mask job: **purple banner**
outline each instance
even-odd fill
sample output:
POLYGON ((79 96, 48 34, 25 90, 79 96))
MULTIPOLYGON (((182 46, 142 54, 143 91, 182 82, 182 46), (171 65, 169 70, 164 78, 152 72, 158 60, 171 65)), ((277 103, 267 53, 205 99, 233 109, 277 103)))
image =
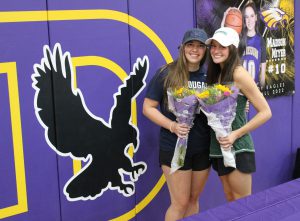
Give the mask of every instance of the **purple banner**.
POLYGON ((274 0, 256 1, 238 0, 234 1, 200 0, 196 0, 197 22, 198 27, 203 28, 211 35, 217 29, 223 25, 236 29, 240 35, 240 39, 243 43, 238 47, 241 51, 241 58, 243 62, 243 66, 247 69, 263 93, 267 97, 273 97, 285 95, 292 95, 295 91, 294 44, 294 1, 290 0, 274 0), (231 7, 240 10, 240 14, 228 9, 231 7))

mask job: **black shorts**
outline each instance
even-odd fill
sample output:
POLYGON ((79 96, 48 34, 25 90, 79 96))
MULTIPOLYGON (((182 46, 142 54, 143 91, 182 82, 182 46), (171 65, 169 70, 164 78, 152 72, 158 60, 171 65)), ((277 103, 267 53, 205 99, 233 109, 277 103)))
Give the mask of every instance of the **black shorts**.
MULTIPOLYGON (((252 173, 256 171, 255 157, 255 153, 253 152, 244 152, 236 154, 236 166, 239 171, 245 173, 252 173)), ((228 174, 235 170, 235 168, 231 167, 225 167, 223 162, 223 158, 211 158, 212 162, 212 166, 214 170, 218 173, 219 176, 223 176, 228 174)))
MULTIPOLYGON (((178 169, 180 170, 184 170, 201 171, 210 168, 211 164, 211 162, 209 158, 209 151, 210 150, 206 149, 205 150, 195 153, 187 153, 185 157, 184 166, 178 169)), ((174 151, 166 151, 160 150, 159 155, 159 162, 160 166, 163 165, 167 165, 165 166, 171 167, 171 162, 173 157, 174 151)))

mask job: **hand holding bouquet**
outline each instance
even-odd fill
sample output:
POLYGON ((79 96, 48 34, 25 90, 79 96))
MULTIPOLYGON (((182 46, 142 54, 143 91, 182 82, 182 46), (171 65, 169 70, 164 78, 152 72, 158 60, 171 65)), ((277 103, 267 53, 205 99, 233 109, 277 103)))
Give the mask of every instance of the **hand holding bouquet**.
MULTIPOLYGON (((200 108, 203 113, 207 116, 209 126, 215 131, 217 139, 228 136, 232 131, 231 125, 234 119, 236 114, 237 98, 239 90, 233 85, 226 85, 216 84, 211 86, 210 86, 200 92, 196 94, 200 104, 200 108)), ((223 156, 224 162, 225 167, 232 167, 236 168, 235 155, 233 147, 225 148, 221 146, 221 151, 223 156)))
MULTIPOLYGON (((177 122, 192 127, 195 116, 196 109, 198 105, 197 99, 195 95, 195 91, 189 89, 185 87, 180 88, 176 89, 169 88, 167 91, 168 99, 168 105, 169 109, 176 117, 177 122)), ((171 170, 170 174, 174 172, 184 165, 184 161, 186 153, 188 137, 178 137, 177 140, 174 153, 171 164, 171 170)))

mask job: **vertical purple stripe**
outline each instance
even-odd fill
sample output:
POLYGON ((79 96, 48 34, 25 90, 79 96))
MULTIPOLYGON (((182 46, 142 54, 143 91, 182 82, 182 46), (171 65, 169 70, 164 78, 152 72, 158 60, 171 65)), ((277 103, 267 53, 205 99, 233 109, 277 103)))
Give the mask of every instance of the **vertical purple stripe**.
POLYGON ((11 120, 8 93, 7 74, 0 74, 0 104, 1 102, 0 109, 0 194, 1 198, 0 203, 0 209, 5 207, 14 205, 17 203, 16 188, 16 182, 14 166, 14 156, 12 140, 11 123, 10 118, 11 120))

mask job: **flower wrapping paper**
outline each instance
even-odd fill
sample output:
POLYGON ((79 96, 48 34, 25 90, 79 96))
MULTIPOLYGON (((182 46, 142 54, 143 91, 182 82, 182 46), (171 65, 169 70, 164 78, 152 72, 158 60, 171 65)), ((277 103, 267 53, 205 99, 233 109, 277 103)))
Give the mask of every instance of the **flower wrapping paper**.
MULTIPOLYGON (((204 96, 197 96, 200 106, 201 111, 207 116, 209 126, 213 129, 215 133, 217 138, 224 137, 228 136, 232 131, 232 122, 234 121, 236 113, 237 100, 239 89, 233 85, 227 86, 228 90, 221 87, 225 86, 218 84, 217 86, 215 85, 207 87, 204 91, 200 93, 204 96), (213 93, 209 93, 210 90, 217 90, 219 94, 217 95, 213 93), (213 96, 218 97, 214 99, 213 96), (207 102, 209 97, 209 103, 207 102)), ((221 150, 223 157, 225 167, 231 167, 236 168, 235 154, 233 146, 225 149, 221 145, 221 150)))
MULTIPOLYGON (((176 121, 179 123, 183 123, 191 127, 192 127, 195 116, 196 110, 198 106, 198 101, 193 91, 186 88, 184 89, 177 89, 179 90, 169 88, 167 91, 168 99, 168 107, 171 112, 176 116, 176 121)), ((186 153, 188 140, 188 136, 184 137, 185 138, 178 137, 176 143, 173 157, 171 163, 171 169, 170 174, 174 173, 175 171, 184 166, 184 162, 186 153)))

